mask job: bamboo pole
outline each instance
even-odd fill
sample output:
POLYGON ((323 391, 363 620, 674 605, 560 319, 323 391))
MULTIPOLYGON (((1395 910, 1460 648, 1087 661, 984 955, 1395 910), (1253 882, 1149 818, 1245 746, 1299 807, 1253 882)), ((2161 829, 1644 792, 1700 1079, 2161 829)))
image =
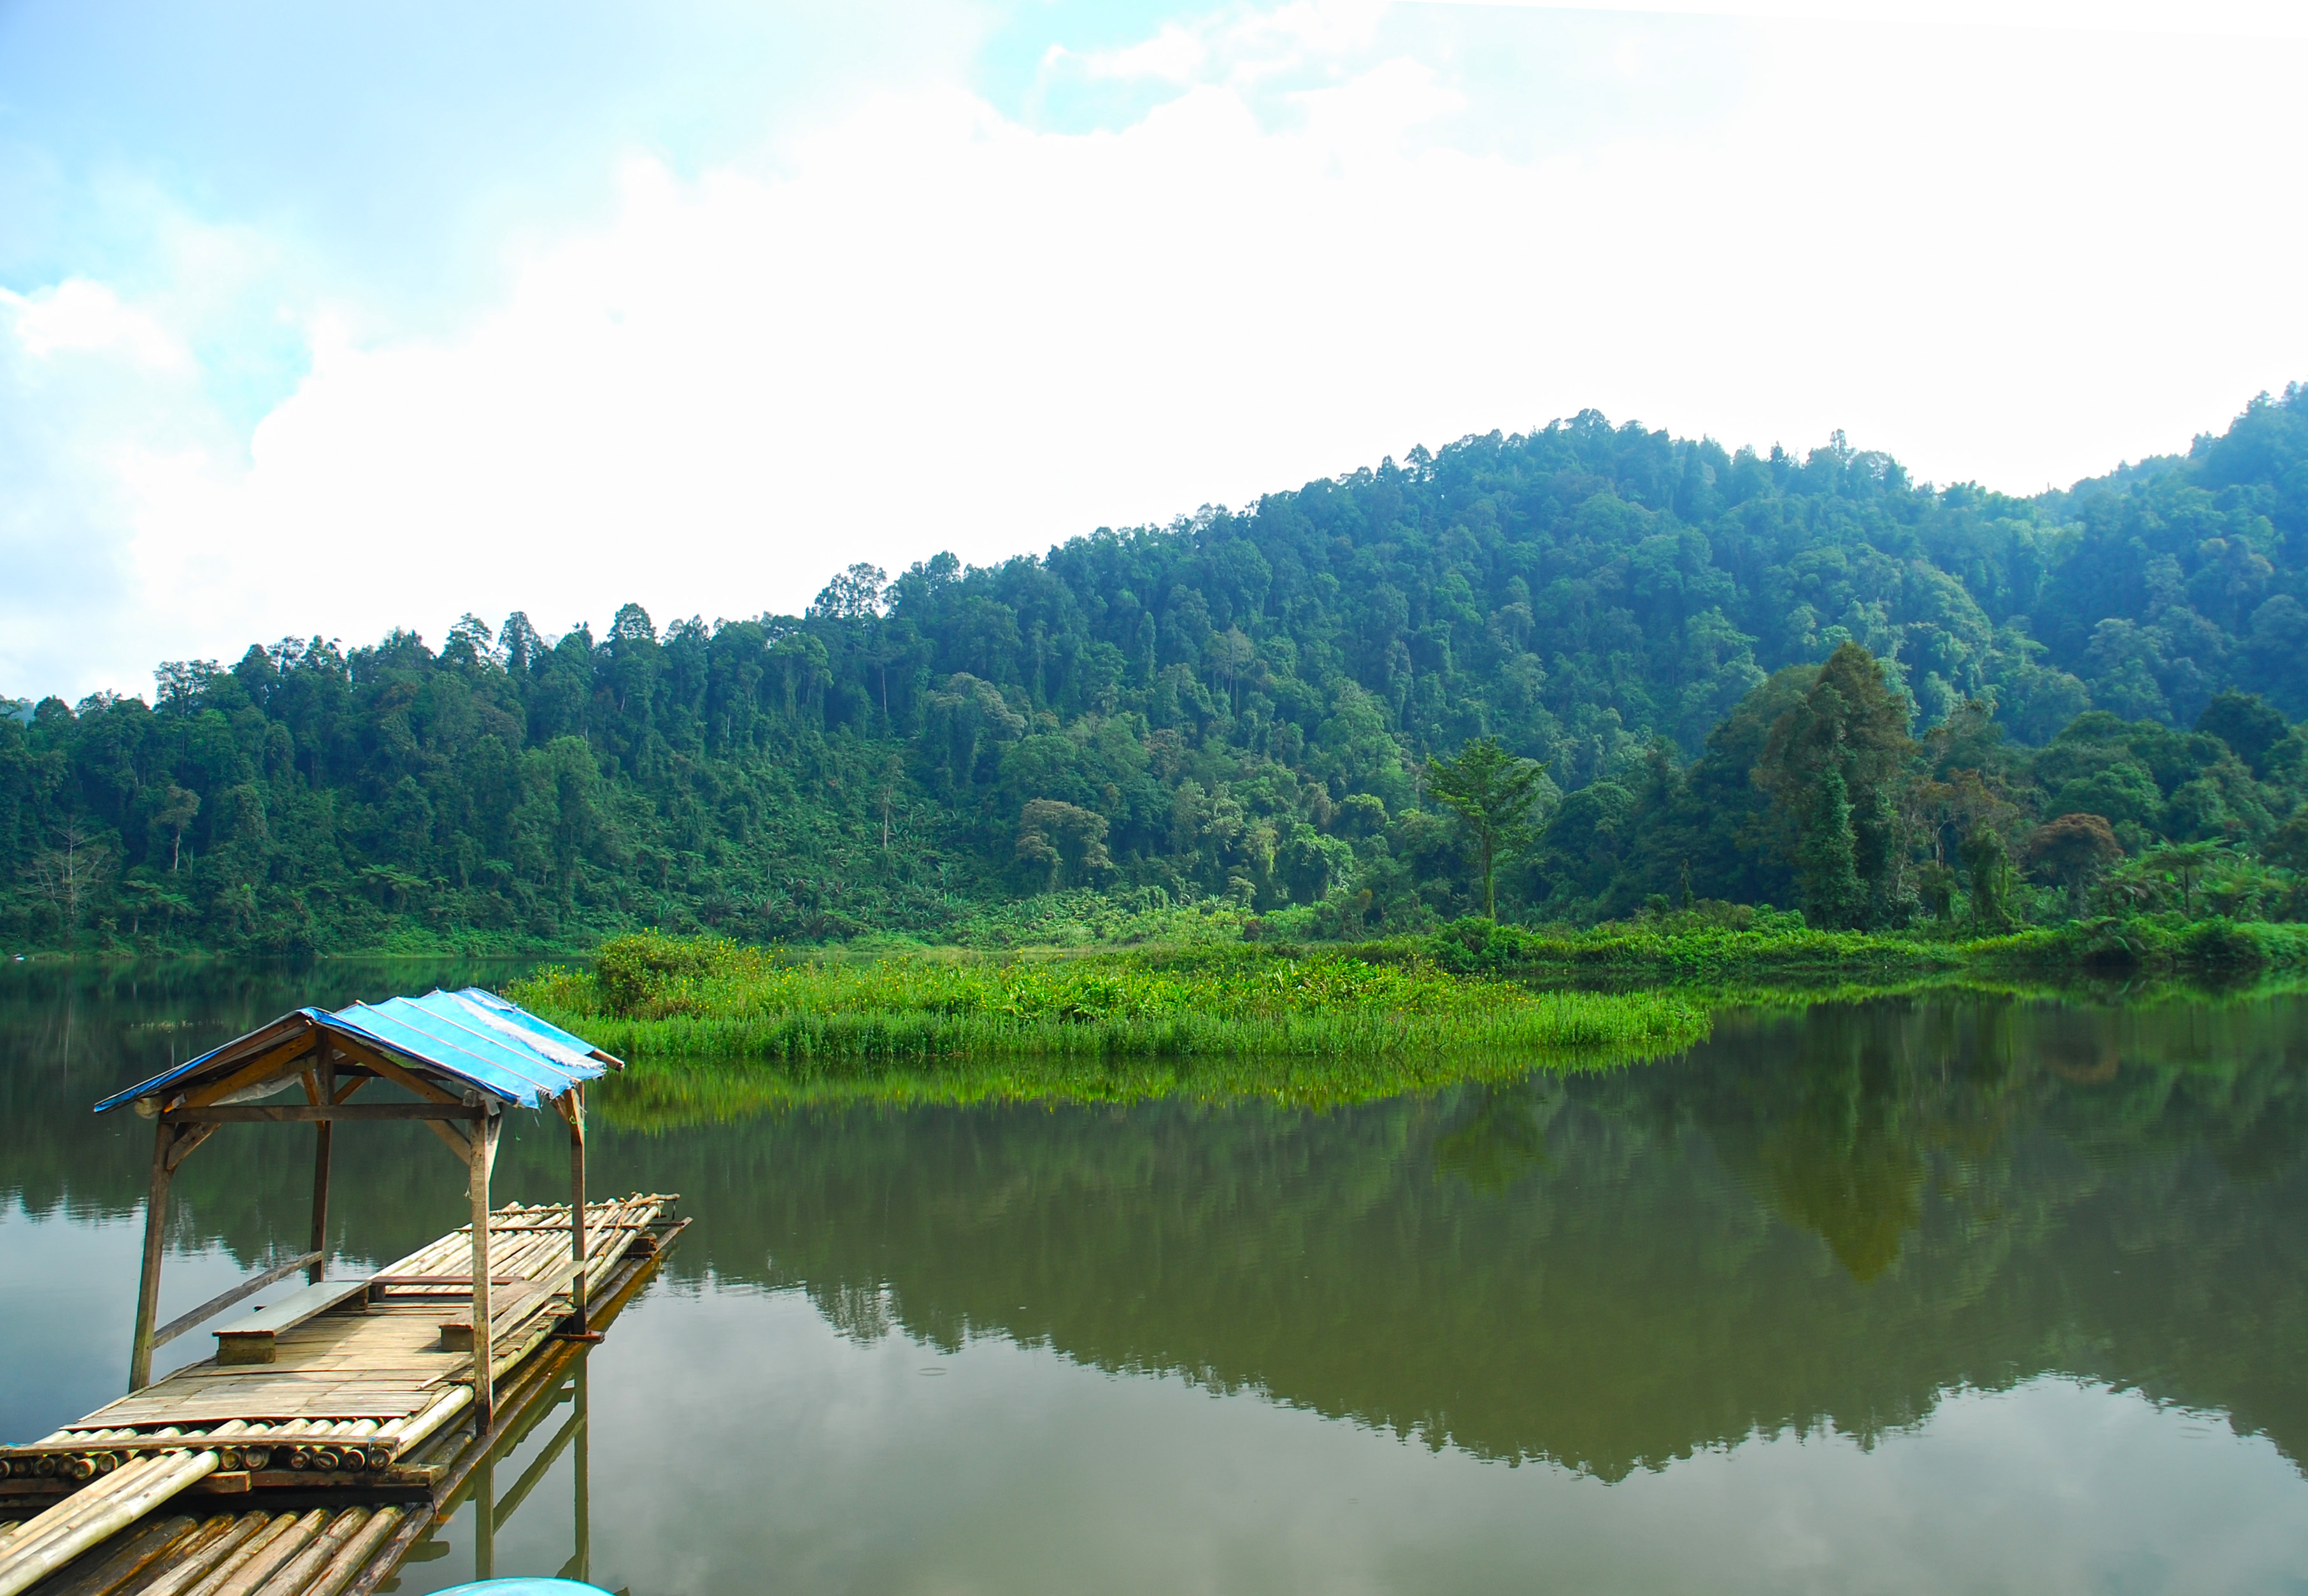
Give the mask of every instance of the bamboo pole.
POLYGON ((410 1454, 445 1424, 472 1403, 474 1394, 472 1386, 461 1385, 452 1389, 392 1434, 396 1455, 406 1456, 410 1454))
POLYGON ((253 1514, 258 1521, 252 1532, 237 1537, 223 1555, 211 1562, 205 1572, 190 1576, 165 1590, 158 1586, 138 1595, 148 1596, 213 1596, 216 1591, 280 1535, 294 1528, 296 1514, 285 1512, 276 1514, 253 1514))
POLYGON ((319 1574, 302 1596, 337 1596, 358 1576, 367 1561, 395 1534, 405 1516, 403 1508, 389 1505, 379 1509, 319 1574))
POLYGON ((0 1552, 0 1577, 19 1558, 73 1531, 77 1525, 105 1511, 115 1497, 133 1494, 139 1481, 153 1471, 159 1459, 133 1462, 128 1471, 107 1478, 102 1483, 69 1495, 20 1527, 0 1552))
POLYGON ((341 1552, 373 1515, 369 1507, 355 1506, 338 1514, 314 1538, 268 1579, 253 1590, 252 1596, 295 1596, 341 1552))
MULTIPOLYGON (((0 1551, 0 1596, 15 1596, 217 1469, 220 1458, 214 1450, 173 1454, 138 1462, 110 1477, 95 1502, 60 1517, 56 1529, 36 1538, 19 1532, 0 1551)), ((65 1507, 93 1493, 82 1491, 58 1506, 65 1507)))
POLYGON ((330 1516, 326 1509, 314 1508, 297 1518, 289 1527, 274 1536, 213 1590, 213 1596, 247 1596, 317 1537, 330 1516))
POLYGON ((121 1536, 93 1566, 52 1582, 39 1596, 113 1596, 133 1588, 142 1576, 164 1573, 168 1563, 194 1554, 229 1527, 233 1521, 229 1514, 202 1520, 189 1514, 178 1514, 152 1523, 121 1536))
POLYGON ((233 1517, 225 1531, 188 1551, 186 1557, 138 1593, 138 1596, 177 1596, 203 1581, 211 1573, 231 1559, 237 1552, 273 1523, 272 1517, 261 1510, 233 1517))
POLYGON ((133 1337, 128 1390, 133 1393, 149 1385, 171 1172, 168 1157, 174 1132, 165 1120, 155 1126, 155 1143, 148 1194, 147 1213, 136 1317, 133 1337))

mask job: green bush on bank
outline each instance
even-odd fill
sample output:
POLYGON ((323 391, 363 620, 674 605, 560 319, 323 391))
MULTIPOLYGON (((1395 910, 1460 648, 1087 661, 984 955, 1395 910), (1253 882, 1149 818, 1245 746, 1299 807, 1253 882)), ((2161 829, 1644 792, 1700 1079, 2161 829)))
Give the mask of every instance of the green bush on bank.
POLYGON ((1582 976, 1664 979, 1699 987, 1757 981, 2006 972, 2230 976, 2308 967, 2308 926, 2167 914, 2107 917, 1983 937, 1938 937, 1917 934, 1813 930, 1798 913, 1711 904, 1696 910, 1601 925, 1589 929, 1535 928, 1464 919, 1411 944, 1416 952, 1447 971, 1522 980, 1582 976))

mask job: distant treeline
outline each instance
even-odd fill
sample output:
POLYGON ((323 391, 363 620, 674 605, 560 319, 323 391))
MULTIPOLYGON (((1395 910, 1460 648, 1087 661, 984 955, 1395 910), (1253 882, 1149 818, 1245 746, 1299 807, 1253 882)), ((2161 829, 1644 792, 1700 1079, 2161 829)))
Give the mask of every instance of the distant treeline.
MULTIPOLYGON (((1998 912, 2023 912, 2034 830, 2063 813, 2097 814, 2132 859, 2166 842, 2232 843, 2264 864, 2302 798, 2294 720, 2308 708, 2308 394, 2295 385, 2192 449, 2031 500, 1913 484, 1891 458, 1834 443, 1798 461, 1580 417, 1524 436, 1487 436, 1161 528, 1105 531, 985 569, 941 556, 890 580, 863 563, 837 576, 805 615, 664 625, 628 605, 604 636, 466 619, 435 649, 407 632, 353 650, 315 638, 159 668, 155 699, 42 700, 0 715, 0 935, 10 945, 280 950, 581 940, 637 924, 762 939, 948 934, 1004 899, 1082 886, 1145 906, 1219 898, 1348 933, 1423 924, 1480 903, 1460 840, 1421 794, 1423 759, 1487 735, 1544 765, 1564 798, 1542 840, 1500 876, 1500 917, 1589 919, 1666 897, 1809 904, 1851 924, 1901 918, 1970 890, 1965 843, 1998 837, 2013 876, 1998 912), (1813 699, 1822 661, 1872 655, 1899 734, 1924 743, 1844 778, 1854 872, 1800 856, 1831 724, 1770 791, 1753 775, 1779 718, 1813 699)), ((2069 902, 2076 874, 2037 859, 2045 890, 2069 902)))

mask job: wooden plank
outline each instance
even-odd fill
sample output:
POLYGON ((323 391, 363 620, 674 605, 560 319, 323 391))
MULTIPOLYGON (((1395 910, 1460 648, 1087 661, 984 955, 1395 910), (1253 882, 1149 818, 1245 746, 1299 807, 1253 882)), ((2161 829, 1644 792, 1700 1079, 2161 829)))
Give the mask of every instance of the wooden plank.
POLYGON ((103 1413, 113 1427, 212 1423, 237 1418, 254 1422, 322 1417, 357 1419, 401 1417, 427 1404, 430 1385, 395 1391, 357 1386, 311 1393, 200 1393, 169 1404, 141 1404, 103 1413))
POLYGON ((358 1298, 366 1307, 366 1281, 357 1280, 309 1286, 276 1304, 258 1308, 213 1331, 219 1343, 217 1360, 220 1365, 273 1362, 276 1355, 278 1333, 300 1325, 307 1320, 358 1298))

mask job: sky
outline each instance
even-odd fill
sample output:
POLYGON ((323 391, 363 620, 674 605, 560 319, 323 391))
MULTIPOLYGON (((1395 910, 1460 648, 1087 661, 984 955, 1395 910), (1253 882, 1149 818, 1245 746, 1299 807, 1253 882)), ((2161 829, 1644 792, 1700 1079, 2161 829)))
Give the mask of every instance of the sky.
POLYGON ((659 622, 796 612, 853 560, 896 571, 945 548, 985 565, 1102 527, 1157 523, 1490 430, 1524 431, 1589 408, 1689 436, 1804 452, 1839 428, 1928 479, 2036 493, 2217 431, 2256 393, 2308 377, 2308 295, 2300 294, 2308 0, 1700 1, 1675 9, 1293 0, 1219 5, 1019 0, 952 4, 192 4, 0 0, 0 696, 150 692, 154 665, 314 634, 354 644, 522 610, 550 636, 641 602, 659 622))

